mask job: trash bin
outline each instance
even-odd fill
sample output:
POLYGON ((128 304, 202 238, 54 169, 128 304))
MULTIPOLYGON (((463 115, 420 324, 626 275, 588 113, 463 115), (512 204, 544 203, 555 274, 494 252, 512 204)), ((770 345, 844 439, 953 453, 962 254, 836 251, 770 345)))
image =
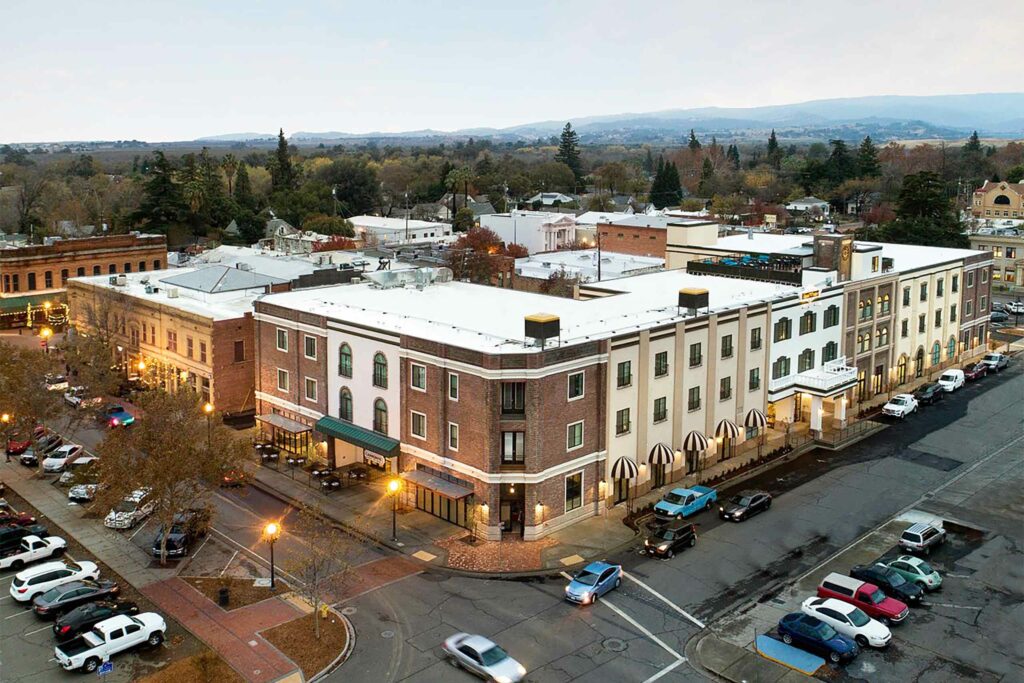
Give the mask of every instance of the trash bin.
POLYGON ((226 586, 219 588, 218 593, 218 604, 223 607, 227 606, 229 603, 229 588, 226 586))

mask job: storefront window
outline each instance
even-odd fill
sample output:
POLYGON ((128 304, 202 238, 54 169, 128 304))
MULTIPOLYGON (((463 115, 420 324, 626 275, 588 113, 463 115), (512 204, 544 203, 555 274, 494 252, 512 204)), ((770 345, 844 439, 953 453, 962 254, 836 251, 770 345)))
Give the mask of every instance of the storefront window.
POLYGON ((582 506, 583 472, 581 471, 567 476, 565 482, 565 511, 568 512, 582 506))

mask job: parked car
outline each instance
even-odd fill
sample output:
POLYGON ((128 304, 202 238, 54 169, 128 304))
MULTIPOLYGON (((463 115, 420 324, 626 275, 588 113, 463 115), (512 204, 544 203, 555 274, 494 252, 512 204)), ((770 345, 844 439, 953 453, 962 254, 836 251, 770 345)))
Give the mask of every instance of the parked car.
MULTIPOLYGON (((210 510, 200 508, 187 510, 175 516, 169 532, 167 533, 166 552, 168 557, 182 557, 188 554, 190 548, 194 541, 207 533, 210 522, 210 510)), ((151 547, 151 553, 153 557, 159 558, 161 554, 161 544, 165 534, 162 526, 154 538, 151 547)))
POLYGON ((222 475, 221 480, 219 485, 224 488, 241 487, 245 485, 248 479, 248 476, 244 470, 235 468, 225 469, 222 475))
POLYGON ((1004 305, 1004 309, 1008 312, 1014 314, 1024 314, 1024 302, 1016 301, 1012 302, 1008 302, 1004 305))
POLYGON ((45 376, 44 382, 45 388, 49 391, 64 391, 68 389, 68 381, 66 377, 62 375, 48 375, 45 376))
POLYGON ((64 444, 50 453, 47 458, 43 461, 43 469, 44 473, 61 473, 69 463, 79 457, 84 451, 83 446, 76 444, 64 444))
POLYGON ((502 648, 483 636, 457 633, 444 640, 443 649, 449 660, 454 664, 485 680, 513 683, 523 680, 527 670, 521 664, 509 656, 502 648))
POLYGON ((903 419, 908 415, 917 411, 919 406, 917 399, 912 394, 897 394, 890 399, 883 407, 882 411, 884 415, 896 417, 903 419))
POLYGON ((929 383, 920 387, 914 394, 920 405, 930 405, 943 399, 946 391, 937 383, 929 383))
POLYGON ((47 434, 46 427, 38 426, 33 431, 33 436, 24 438, 17 432, 11 435, 7 442, 5 450, 6 454, 12 456, 24 454, 33 444, 33 438, 40 439, 47 434))
POLYGON ((104 525, 109 528, 120 529, 127 529, 132 528, 146 517, 153 512, 155 504, 150 498, 150 489, 145 488, 134 491, 124 497, 108 514, 104 520, 104 525))
POLYGON ((20 548, 22 539, 28 536, 44 537, 48 536, 48 531, 46 527, 36 523, 35 525, 21 526, 12 525, 0 527, 0 556, 4 556, 16 551, 20 548))
POLYGON ((31 446, 20 456, 19 461, 23 466, 34 467, 38 466, 40 457, 45 458, 53 451, 63 445, 64 441, 60 435, 53 433, 49 433, 33 446, 31 446))
POLYGON ((66 541, 58 537, 50 536, 43 538, 33 535, 27 535, 22 538, 19 546, 11 553, 0 558, 0 570, 13 569, 18 572, 25 566, 40 560, 54 557, 63 553, 66 547, 66 541))
POLYGON ((676 488, 665 494, 662 499, 654 507, 655 514, 660 517, 680 519, 690 516, 703 510, 710 510, 717 500, 717 491, 712 488, 701 486, 694 486, 690 488, 676 488))
POLYGON ((134 423, 135 417, 120 404, 108 404, 103 409, 101 414, 104 421, 111 427, 117 427, 119 426, 126 427, 134 423))
POLYGON ((595 603, 599 597, 616 588, 621 584, 621 566, 607 563, 602 561, 597 561, 591 563, 577 573, 565 589, 566 600, 583 605, 595 603))
POLYGON ((1008 367, 1009 361, 1009 357, 1003 353, 993 352, 985 354, 981 362, 981 363, 986 365, 990 371, 998 372, 1008 367))
POLYGON ((783 642, 824 656, 834 663, 851 660, 859 654, 859 646, 852 639, 837 632, 834 628, 815 617, 801 612, 789 613, 781 619, 778 625, 778 630, 783 642))
POLYGON ((738 494, 731 497, 726 504, 719 506, 719 518, 739 522, 771 508, 772 498, 768 492, 759 490, 743 490, 738 494))
POLYGON ((923 590, 920 586, 906 579, 898 572, 882 563, 877 563, 872 565, 855 565, 850 572, 850 576, 859 580, 876 585, 887 595, 908 604, 919 603, 923 596, 923 590))
POLYGON ((68 492, 68 498, 70 502, 79 504, 91 502, 94 498, 99 485, 96 483, 86 483, 72 486, 68 492))
POLYGON ((1010 316, 1005 311, 1001 310, 993 310, 990 314, 990 322, 996 323, 997 322, 1007 322, 1010 316))
POLYGON ((34 525, 37 521, 35 517, 27 513, 21 512, 22 513, 15 512, 7 508, 4 508, 0 510, 0 526, 29 526, 34 525))
POLYGON ((964 386, 965 381, 964 371, 957 369, 950 369, 942 373, 938 379, 938 383, 946 393, 951 393, 964 386))
POLYGON ((697 539, 695 525, 691 523, 677 522, 670 522, 655 529, 647 537, 644 542, 644 552, 653 555, 672 558, 676 552, 695 545, 697 539))
POLYGON ((88 561, 74 562, 69 560, 44 563, 24 570, 16 574, 9 590, 11 597, 18 602, 28 602, 37 596, 53 588, 64 584, 83 579, 98 579, 99 569, 95 563, 88 561))
POLYGON ((964 366, 963 370, 966 381, 975 381, 986 376, 989 368, 989 366, 981 361, 964 366))
POLYGON ((832 598, 821 598, 811 597, 802 602, 801 609, 804 614, 814 617, 832 627, 839 633, 852 639, 862 648, 867 647, 884 648, 890 643, 892 635, 890 629, 882 623, 871 618, 860 609, 848 603, 832 598))
POLYGON ((58 479, 58 483, 62 485, 67 485, 91 476, 94 472, 99 458, 91 455, 86 454, 78 457, 66 465, 61 475, 58 479))
POLYGON ((82 408, 95 405, 102 403, 102 398, 98 397, 88 398, 85 387, 77 386, 68 389, 63 395, 64 402, 75 408, 82 408))
POLYGON ((32 601, 33 609, 37 616, 46 618, 58 616, 81 605, 101 599, 109 599, 119 594, 119 587, 116 582, 109 580, 98 581, 92 580, 82 580, 69 582, 53 588, 40 595, 36 596, 32 601))
POLYGON ((930 564, 923 559, 910 555, 903 555, 888 563, 889 569, 897 573, 909 582, 913 583, 927 591, 932 591, 940 589, 942 585, 942 577, 930 564))
POLYGON ((78 606, 55 620, 53 627, 54 638, 58 642, 64 642, 79 635, 84 632, 92 629, 95 624, 115 616, 136 614, 138 610, 136 603, 128 601, 116 602, 105 600, 101 600, 78 606))
POLYGON ((909 609, 905 603, 887 596, 876 586, 842 574, 831 573, 824 578, 817 591, 817 596, 823 598, 834 598, 851 604, 862 609, 865 613, 887 625, 891 623, 901 623, 909 614, 909 609))
POLYGON ((92 629, 55 647, 55 658, 64 670, 80 670, 87 673, 93 673, 98 669, 101 663, 107 661, 115 654, 145 643, 152 647, 157 647, 163 642, 166 624, 161 615, 151 612, 134 615, 123 615, 115 616, 95 624, 92 629))
POLYGON ((907 528, 901 535, 898 545, 902 550, 913 553, 930 554, 932 547, 943 544, 946 536, 944 529, 925 523, 916 523, 907 528))

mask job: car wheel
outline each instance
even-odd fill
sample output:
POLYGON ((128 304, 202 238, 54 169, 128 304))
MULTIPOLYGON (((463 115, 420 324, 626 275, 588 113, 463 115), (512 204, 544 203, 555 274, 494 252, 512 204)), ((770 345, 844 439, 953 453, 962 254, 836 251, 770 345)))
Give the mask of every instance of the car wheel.
POLYGON ((83 664, 82 670, 87 673, 91 673, 96 671, 99 665, 99 660, 96 658, 90 658, 83 664))
POLYGON ((694 536, 690 538, 689 543, 689 547, 694 547, 696 543, 696 537, 694 536))
POLYGON ((766 504, 765 507, 766 510, 771 508, 772 503, 771 499, 769 499, 766 504))
POLYGON ((680 513, 681 514, 677 514, 675 518, 677 520, 681 520, 683 519, 683 515, 680 513))
POLYGON ((834 663, 839 663, 841 660, 840 654, 837 652, 829 652, 829 660, 834 663))
POLYGON ((889 618, 885 617, 879 617, 878 621, 883 624, 883 625, 888 626, 891 624, 891 620, 889 618))
POLYGON ((705 506, 705 510, 710 510, 712 507, 712 502, 710 501, 709 500, 705 506))
POLYGON ((449 655, 448 660, 450 664, 454 667, 459 668, 460 664, 457 659, 453 655, 449 655))
POLYGON ((674 551, 670 549, 669 549, 666 554, 666 558, 671 560, 674 556, 674 551))
POLYGON ((866 637, 862 635, 858 635, 854 638, 857 644, 864 648, 868 647, 868 641, 866 637))
POLYGON ((621 578, 617 578, 614 586, 617 590, 621 584, 621 578))
POLYGON ((11 569, 17 571, 21 570, 25 565, 24 561, 20 559, 14 561, 11 565, 11 569))
POLYGON ((783 634, 782 639, 783 642, 788 645, 792 644, 793 640, 791 635, 787 634, 783 634))
POLYGON ((591 601, 591 604, 594 605, 598 602, 599 596, 595 591, 595 593, 591 601))
POLYGON ((151 634, 147 640, 147 643, 152 647, 156 647, 160 645, 163 641, 164 637, 162 632, 157 631, 151 634))
POLYGON ((926 546, 920 551, 926 556, 930 555, 930 546, 926 546))

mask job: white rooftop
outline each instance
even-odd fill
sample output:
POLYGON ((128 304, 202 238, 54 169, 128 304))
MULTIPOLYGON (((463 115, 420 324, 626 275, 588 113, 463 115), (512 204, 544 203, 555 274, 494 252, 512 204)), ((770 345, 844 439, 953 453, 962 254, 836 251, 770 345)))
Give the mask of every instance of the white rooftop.
POLYGON ((251 272, 290 281, 302 275, 309 274, 322 267, 306 256, 285 254, 287 253, 248 247, 222 245, 204 252, 188 260, 186 266, 196 266, 206 264, 217 264, 235 267, 241 263, 249 266, 251 272))
POLYGON ((374 230, 396 231, 400 230, 404 231, 408 227, 409 230, 423 229, 447 225, 440 222, 427 221, 399 218, 395 218, 365 215, 360 215, 347 219, 357 228, 363 228, 374 230))
POLYGON ((621 212, 588 211, 575 217, 577 225, 592 226, 598 223, 609 223, 619 219, 634 215, 629 213, 621 212))
POLYGON ((268 303, 321 315, 346 323, 384 330, 493 354, 530 352, 538 350, 535 346, 524 346, 524 317, 539 313, 554 314, 561 319, 561 346, 602 339, 681 320, 688 316, 677 309, 678 291, 685 287, 708 289, 710 310, 728 310, 744 304, 798 294, 800 288, 787 285, 690 274, 675 270, 619 279, 601 286, 621 293, 597 299, 583 301, 460 282, 435 283, 420 290, 409 288, 380 289, 367 284, 328 287, 268 295, 260 300, 268 303))
MULTIPOLYGON (((582 282, 593 282, 597 280, 598 268, 598 249, 586 249, 582 250, 549 252, 515 260, 515 269, 517 274, 526 277, 546 279, 554 272, 564 271, 567 275, 580 278, 582 282)), ((603 250, 601 254, 601 281, 608 280, 659 270, 664 267, 664 258, 648 257, 616 253, 603 250)))

